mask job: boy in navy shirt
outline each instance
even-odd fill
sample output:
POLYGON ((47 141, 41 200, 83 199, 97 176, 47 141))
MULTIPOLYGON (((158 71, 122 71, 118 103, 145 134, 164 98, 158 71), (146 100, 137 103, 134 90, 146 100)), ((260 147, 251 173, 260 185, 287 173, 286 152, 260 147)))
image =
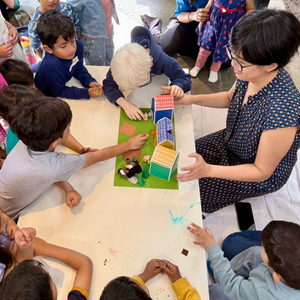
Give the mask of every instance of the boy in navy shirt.
POLYGON ((37 73, 35 79, 35 86, 47 96, 54 96, 63 98, 78 99, 88 99, 91 97, 98 97, 103 94, 102 87, 88 72, 83 63, 83 46, 81 42, 75 40, 75 28, 73 22, 69 17, 59 13, 56 11, 52 10, 43 14, 38 20, 37 31, 46 53, 37 73), (85 88, 70 87, 64 86, 72 77, 78 79, 85 88))

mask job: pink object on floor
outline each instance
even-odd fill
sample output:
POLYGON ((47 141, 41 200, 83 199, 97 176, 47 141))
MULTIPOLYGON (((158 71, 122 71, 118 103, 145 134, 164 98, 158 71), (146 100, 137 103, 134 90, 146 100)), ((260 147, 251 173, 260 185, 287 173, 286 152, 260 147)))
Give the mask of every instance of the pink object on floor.
MULTIPOLYGON (((4 142, 6 138, 6 131, 0 123, 0 143, 4 142)), ((1 73, 0 74, 0 89, 1 91, 4 87, 8 86, 7 82, 6 82, 1 73)))

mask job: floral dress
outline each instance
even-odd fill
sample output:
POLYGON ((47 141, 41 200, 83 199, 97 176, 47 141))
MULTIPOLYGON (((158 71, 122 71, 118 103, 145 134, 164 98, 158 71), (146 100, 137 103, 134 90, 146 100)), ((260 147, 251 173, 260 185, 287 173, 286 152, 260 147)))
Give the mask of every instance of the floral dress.
POLYGON ((225 47, 228 43, 231 29, 246 12, 246 0, 215 0, 215 1, 210 10, 211 14, 210 18, 205 22, 202 27, 201 32, 196 32, 199 34, 198 43, 199 46, 213 53, 213 61, 216 63, 226 63, 229 59, 227 55, 225 47))
MULTIPOLYGON (((249 96, 246 104, 242 105, 248 85, 248 82, 237 80, 236 89, 229 108, 228 112, 226 128, 217 132, 196 140, 196 152, 201 155, 207 163, 214 165, 232 166, 243 164, 250 164, 254 163, 256 156, 261 135, 264 131, 290 127, 300 127, 300 94, 289 75, 284 69, 280 69, 276 77, 255 95, 249 96)), ((214 178, 203 178, 199 179, 199 183, 202 207, 203 212, 212 212, 231 204, 247 198, 259 196, 277 191, 285 184, 288 179, 297 160, 297 151, 300 146, 300 131, 298 130, 291 148, 283 158, 273 173, 267 180, 258 182, 249 182, 229 180, 214 178)))

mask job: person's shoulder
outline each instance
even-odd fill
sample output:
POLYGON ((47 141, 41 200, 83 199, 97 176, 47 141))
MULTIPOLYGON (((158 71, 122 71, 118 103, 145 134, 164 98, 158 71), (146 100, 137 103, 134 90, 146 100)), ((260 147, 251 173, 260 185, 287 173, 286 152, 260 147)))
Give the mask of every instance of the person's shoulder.
POLYGON ((84 290, 78 287, 73 287, 73 289, 69 292, 68 296, 68 300, 87 300, 88 298, 88 293, 84 290))
POLYGON ((84 47, 82 42, 78 40, 75 41, 77 46, 77 51, 75 52, 79 51, 83 51, 84 47))
POLYGON ((33 16, 29 22, 28 26, 30 27, 34 27, 34 24, 36 28, 36 24, 38 20, 42 14, 38 9, 37 7, 33 16))
POLYGON ((60 12, 66 14, 67 12, 71 12, 73 13, 75 12, 73 8, 69 3, 62 2, 60 3, 59 4, 60 8, 60 12))

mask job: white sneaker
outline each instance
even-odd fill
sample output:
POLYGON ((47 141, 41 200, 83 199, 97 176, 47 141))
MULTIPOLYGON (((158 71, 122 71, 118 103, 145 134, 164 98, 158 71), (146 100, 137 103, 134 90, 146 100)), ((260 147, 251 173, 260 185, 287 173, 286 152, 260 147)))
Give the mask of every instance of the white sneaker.
POLYGON ((194 68, 190 70, 190 75, 195 78, 195 76, 196 78, 198 74, 201 69, 202 68, 200 68, 196 66, 194 68))
POLYGON ((214 83, 218 81, 218 72, 215 72, 210 70, 210 72, 208 80, 209 82, 214 83))

